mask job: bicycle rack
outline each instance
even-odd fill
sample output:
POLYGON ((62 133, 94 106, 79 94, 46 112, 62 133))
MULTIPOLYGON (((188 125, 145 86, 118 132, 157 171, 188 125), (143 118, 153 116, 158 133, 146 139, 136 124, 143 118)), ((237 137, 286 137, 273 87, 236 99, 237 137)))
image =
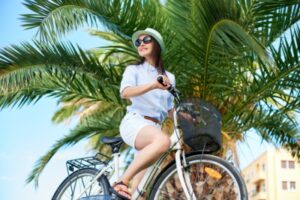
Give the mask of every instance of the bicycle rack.
POLYGON ((66 164, 68 174, 69 174, 77 170, 85 168, 91 168, 100 169, 104 166, 108 164, 108 163, 111 159, 110 157, 100 153, 97 153, 95 156, 79 158, 70 160, 67 161, 66 164))

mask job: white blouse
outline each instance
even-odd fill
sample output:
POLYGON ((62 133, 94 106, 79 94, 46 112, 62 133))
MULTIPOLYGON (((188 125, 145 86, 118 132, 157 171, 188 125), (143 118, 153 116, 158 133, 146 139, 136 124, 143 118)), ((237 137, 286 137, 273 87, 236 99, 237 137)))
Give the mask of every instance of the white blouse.
MULTIPOLYGON (((155 118, 162 122, 166 118, 168 111, 174 107, 174 98, 167 90, 157 89, 153 89, 139 96, 131 97, 130 100, 133 103, 127 107, 127 112, 134 112, 138 113, 143 116, 147 116, 155 118)), ((158 73, 157 69, 145 61, 143 64, 137 65, 130 65, 125 69, 121 83, 120 88, 121 98, 122 96, 122 91, 127 87, 132 86, 136 86, 146 84, 156 79, 159 74, 158 73)), ((175 86, 175 77, 171 72, 166 71, 167 76, 169 79, 171 84, 175 86)))

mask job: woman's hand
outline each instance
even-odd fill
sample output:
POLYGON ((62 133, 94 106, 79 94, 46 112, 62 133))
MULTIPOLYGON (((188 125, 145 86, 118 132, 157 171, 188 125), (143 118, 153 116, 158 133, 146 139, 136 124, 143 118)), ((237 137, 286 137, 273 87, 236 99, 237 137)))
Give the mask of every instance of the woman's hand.
POLYGON ((167 76, 161 75, 160 75, 156 77, 156 79, 153 84, 154 84, 154 88, 156 89, 160 89, 167 90, 171 85, 169 80, 167 76), (163 82, 162 84, 159 82, 157 80, 158 77, 162 77, 163 82))

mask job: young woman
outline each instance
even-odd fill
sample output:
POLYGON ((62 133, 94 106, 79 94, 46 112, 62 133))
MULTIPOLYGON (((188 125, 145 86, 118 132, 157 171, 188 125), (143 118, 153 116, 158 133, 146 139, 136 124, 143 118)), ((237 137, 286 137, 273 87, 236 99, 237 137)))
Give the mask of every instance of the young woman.
POLYGON ((128 189, 128 184, 131 180, 132 193, 135 191, 147 168, 151 165, 165 152, 170 148, 170 139, 161 129, 161 123, 168 115, 171 116, 173 107, 173 96, 167 90, 168 86, 176 84, 174 75, 164 69, 161 54, 164 49, 164 43, 161 34, 154 29, 149 28, 135 32, 132 37, 132 40, 139 53, 141 60, 137 65, 129 65, 124 72, 120 88, 121 97, 125 99, 130 99, 132 104, 127 107, 127 113, 120 123, 120 133, 125 143, 138 150, 133 161, 118 182, 113 185, 114 193, 118 196, 124 199, 131 199, 131 194, 128 189), (157 81, 157 76, 162 76, 163 80, 163 85, 157 81))

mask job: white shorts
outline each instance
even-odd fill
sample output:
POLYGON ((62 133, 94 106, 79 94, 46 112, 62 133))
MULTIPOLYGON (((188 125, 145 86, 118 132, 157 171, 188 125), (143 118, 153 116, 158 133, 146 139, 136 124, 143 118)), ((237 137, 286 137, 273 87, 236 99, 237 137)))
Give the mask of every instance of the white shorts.
POLYGON ((122 120, 119 129, 120 127, 120 134, 125 143, 134 148, 135 148, 135 140, 137 135, 142 128, 146 126, 151 125, 160 129, 161 129, 161 125, 159 124, 146 119, 138 113, 128 112, 122 120))

